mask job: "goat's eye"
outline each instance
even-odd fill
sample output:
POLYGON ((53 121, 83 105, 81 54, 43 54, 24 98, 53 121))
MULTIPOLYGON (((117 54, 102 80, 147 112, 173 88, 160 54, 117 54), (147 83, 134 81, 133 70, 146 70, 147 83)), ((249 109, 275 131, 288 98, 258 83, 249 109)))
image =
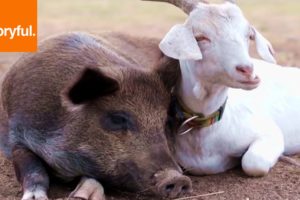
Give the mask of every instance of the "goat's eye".
POLYGON ((134 131, 137 129, 136 126, 135 120, 133 118, 129 113, 122 111, 113 111, 115 112, 110 112, 103 116, 101 120, 101 125, 102 123, 103 128, 109 131, 134 131))
POLYGON ((197 36, 196 39, 197 42, 211 42, 211 41, 208 37, 201 35, 202 36, 197 36))
POLYGON ((255 34, 254 33, 250 33, 249 38, 250 40, 254 40, 255 38, 255 34))
POLYGON ((250 40, 254 40, 255 38, 255 31, 251 26, 249 32, 248 36, 250 40))

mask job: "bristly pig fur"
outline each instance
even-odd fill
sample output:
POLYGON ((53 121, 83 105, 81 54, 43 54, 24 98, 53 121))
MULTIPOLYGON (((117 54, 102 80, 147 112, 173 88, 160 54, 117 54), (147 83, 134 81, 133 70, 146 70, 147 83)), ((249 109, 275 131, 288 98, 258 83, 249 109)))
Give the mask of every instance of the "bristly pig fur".
MULTIPOLYGON (((48 165, 56 175, 66 180, 70 180, 82 176, 95 178, 108 185, 120 187, 125 187, 130 190, 138 191, 154 187, 156 183, 152 176, 158 171, 168 169, 180 172, 169 151, 165 134, 171 86, 175 84, 179 70, 178 61, 165 58, 158 49, 158 40, 146 40, 111 33, 103 36, 96 36, 80 33, 71 33, 48 39, 40 45, 38 53, 24 55, 10 70, 6 75, 3 82, 1 94, 1 115, 0 134, 2 146, 7 156, 13 159, 18 177, 21 182, 24 178, 21 163, 25 162, 20 156, 22 151, 26 157, 31 158, 35 162, 40 159, 48 165), (108 119, 117 113, 128 120, 125 130, 115 125, 108 119)), ((190 180, 185 181, 190 188, 190 180)), ((28 189, 23 183, 23 190, 28 189)), ((44 181, 46 189, 47 191, 47 181, 44 181)))

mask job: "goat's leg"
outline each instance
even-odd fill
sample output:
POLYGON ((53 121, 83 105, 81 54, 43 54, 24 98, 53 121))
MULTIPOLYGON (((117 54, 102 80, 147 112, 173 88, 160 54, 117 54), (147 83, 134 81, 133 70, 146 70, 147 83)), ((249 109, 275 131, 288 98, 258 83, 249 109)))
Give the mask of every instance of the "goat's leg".
POLYGON ((22 200, 47 200, 47 191, 49 187, 49 178, 44 166, 42 162, 39 157, 38 157, 32 152, 27 148, 21 145, 16 145, 13 149, 12 154, 12 158, 15 171, 18 181, 22 184, 23 190, 23 195, 22 200))
POLYGON ((245 173, 251 176, 263 176, 267 174, 271 168, 275 165, 279 158, 282 154, 284 150, 284 143, 283 138, 278 137, 278 138, 274 137, 276 138, 261 138, 256 140, 251 144, 246 152, 243 156, 242 161, 242 167, 245 173))
POLYGON ((101 184, 96 180, 91 178, 83 177, 82 177, 80 182, 76 188, 70 195, 70 197, 80 198, 86 200, 105 200, 104 190, 101 184))

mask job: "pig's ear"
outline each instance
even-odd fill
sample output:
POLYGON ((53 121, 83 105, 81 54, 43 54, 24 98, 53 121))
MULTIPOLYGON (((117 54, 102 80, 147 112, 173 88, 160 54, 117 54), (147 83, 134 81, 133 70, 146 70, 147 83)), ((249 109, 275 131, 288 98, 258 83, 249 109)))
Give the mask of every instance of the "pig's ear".
POLYGON ((71 85, 66 91, 65 93, 65 97, 71 104, 76 105, 81 105, 96 99, 102 96, 105 96, 110 94, 118 90, 119 88, 119 83, 114 79, 107 75, 103 72, 98 69, 87 68, 83 72, 71 85))
POLYGON ((179 65, 179 61, 165 56, 163 56, 156 65, 155 69, 158 74, 160 78, 163 82, 167 90, 171 91, 171 89, 175 86, 179 79, 181 75, 180 67, 179 65))

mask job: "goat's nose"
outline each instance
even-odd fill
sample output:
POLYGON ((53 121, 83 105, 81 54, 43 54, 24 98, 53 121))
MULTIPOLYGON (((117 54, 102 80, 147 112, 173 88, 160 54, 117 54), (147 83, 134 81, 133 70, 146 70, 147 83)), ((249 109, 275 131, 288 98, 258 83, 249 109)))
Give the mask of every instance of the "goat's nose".
POLYGON ((238 65, 240 66, 236 66, 236 71, 244 76, 248 76, 247 77, 252 75, 253 73, 253 66, 247 65, 238 65))

